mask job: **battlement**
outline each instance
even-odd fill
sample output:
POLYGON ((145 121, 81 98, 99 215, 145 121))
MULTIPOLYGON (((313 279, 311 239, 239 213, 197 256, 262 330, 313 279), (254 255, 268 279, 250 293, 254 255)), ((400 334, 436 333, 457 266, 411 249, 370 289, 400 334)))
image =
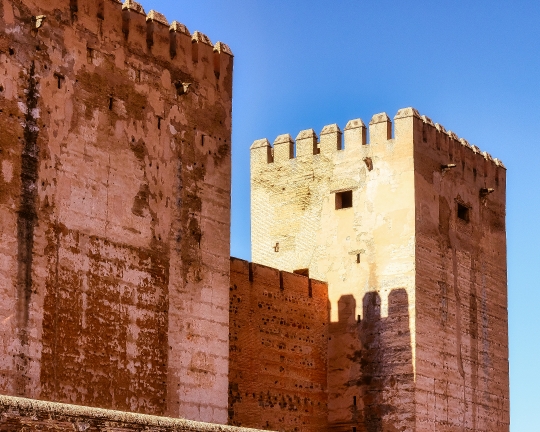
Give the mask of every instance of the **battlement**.
POLYGON ((463 147, 482 158, 498 167, 505 168, 502 162, 488 153, 469 143, 466 139, 458 137, 454 132, 446 130, 442 125, 435 123, 428 117, 420 114, 416 109, 411 107, 398 110, 393 122, 386 113, 375 114, 369 122, 369 142, 367 138, 367 128, 361 119, 350 120, 347 124, 343 133, 337 124, 325 125, 318 136, 312 128, 299 132, 295 140, 288 134, 278 136, 272 146, 266 138, 254 141, 251 147, 252 160, 256 163, 282 163, 291 159, 299 159, 321 155, 331 156, 340 152, 353 152, 364 146, 374 145, 392 141, 397 144, 403 141, 426 142, 439 147, 463 147))
POLYGON ((231 274, 236 274, 235 281, 241 276, 244 282, 250 283, 254 289, 263 289, 269 292, 279 292, 286 296, 292 294, 305 298, 327 298, 327 283, 299 274, 283 271, 264 265, 250 262, 237 258, 231 257, 231 274))
MULTIPOLYGON (((218 41, 214 45, 208 36, 198 31, 191 34, 185 25, 175 20, 171 22, 160 12, 151 9, 147 14, 141 4, 132 0, 102 0, 98 1, 88 0, 57 0, 28 6, 34 16, 44 17, 34 31, 44 32, 55 18, 60 19, 63 24, 70 23, 75 29, 93 32, 96 37, 85 37, 89 49, 96 49, 100 43, 109 44, 112 50, 117 42, 126 45, 134 51, 170 62, 172 66, 187 68, 189 72, 199 69, 204 69, 203 77, 209 78, 214 74, 217 81, 233 56, 231 49, 227 44, 218 41)), ((34 2, 24 1, 28 4, 34 2)))

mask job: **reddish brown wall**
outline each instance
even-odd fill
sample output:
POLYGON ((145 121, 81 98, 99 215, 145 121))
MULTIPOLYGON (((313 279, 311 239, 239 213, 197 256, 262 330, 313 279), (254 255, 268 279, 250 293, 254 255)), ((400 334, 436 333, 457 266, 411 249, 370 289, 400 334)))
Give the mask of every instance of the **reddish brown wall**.
POLYGON ((327 385, 328 297, 326 284, 309 278, 232 258, 231 264, 230 314, 229 424, 284 431, 327 431, 327 385))
POLYGON ((205 36, 197 32, 192 35, 178 22, 170 28, 162 16, 146 13, 134 2, 123 5, 115 0, 0 0, 0 393, 217 422, 227 422, 229 234, 230 220, 230 156, 232 81, 232 55, 223 43, 213 47, 205 36))
POLYGON ((416 408, 417 430, 509 431, 508 337, 505 214, 506 192, 506 169, 486 155, 455 139, 455 135, 444 133, 428 123, 415 118, 418 129, 415 140, 416 250, 416 408), (469 207, 469 222, 460 219, 457 214, 458 201, 469 207), (494 189, 490 194, 482 195, 482 188, 494 189), (441 169, 445 164, 455 164, 455 168, 441 169))

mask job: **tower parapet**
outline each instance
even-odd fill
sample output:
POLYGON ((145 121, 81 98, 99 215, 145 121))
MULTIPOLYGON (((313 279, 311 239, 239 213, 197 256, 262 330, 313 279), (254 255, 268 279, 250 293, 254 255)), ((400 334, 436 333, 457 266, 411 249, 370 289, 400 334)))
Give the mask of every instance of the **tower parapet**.
POLYGON ((297 158, 316 157, 320 154, 330 155, 334 154, 356 152, 358 147, 365 145, 385 143, 391 141, 397 143, 410 140, 434 143, 437 148, 445 148, 450 154, 461 148, 468 149, 471 153, 492 163, 496 166, 505 168, 504 164, 498 159, 483 151, 463 138, 459 138, 454 132, 446 130, 442 125, 435 123, 425 115, 421 116, 415 108, 405 108, 398 111, 394 118, 394 125, 386 113, 374 114, 369 123, 369 142, 367 138, 366 127, 361 118, 348 121, 343 134, 337 123, 324 126, 320 133, 320 139, 312 128, 299 132, 294 141, 289 134, 279 135, 274 142, 273 148, 265 138, 254 141, 251 147, 251 153, 254 160, 267 160, 267 163, 282 162, 297 158), (267 157, 271 153, 274 157, 267 157), (276 144, 280 146, 276 150, 276 144), (261 159, 260 154, 265 155, 261 159), (262 145, 263 141, 268 144, 262 145))

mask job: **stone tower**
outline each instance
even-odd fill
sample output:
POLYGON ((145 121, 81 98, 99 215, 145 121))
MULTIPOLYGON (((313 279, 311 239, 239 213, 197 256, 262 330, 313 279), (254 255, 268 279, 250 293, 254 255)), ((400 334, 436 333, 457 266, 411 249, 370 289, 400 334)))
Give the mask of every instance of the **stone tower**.
POLYGON ((0 394, 220 423, 227 422, 230 193, 230 154, 233 56, 228 46, 218 41, 214 46, 206 35, 196 31, 192 35, 182 23, 169 21, 157 11, 146 13, 141 5, 131 0, 12 0, 0 2, 0 394))
POLYGON ((369 144, 364 123, 359 119, 348 122, 343 133, 336 124, 324 127, 319 138, 312 129, 301 131, 294 142, 290 135, 280 135, 272 145, 265 139, 255 141, 251 147, 252 261, 329 282, 330 321, 329 352, 329 421, 331 431, 430 430, 508 431, 509 411, 505 201, 506 171, 502 163, 411 108, 399 110, 394 119, 394 135, 390 118, 385 113, 374 115, 369 125, 369 144))

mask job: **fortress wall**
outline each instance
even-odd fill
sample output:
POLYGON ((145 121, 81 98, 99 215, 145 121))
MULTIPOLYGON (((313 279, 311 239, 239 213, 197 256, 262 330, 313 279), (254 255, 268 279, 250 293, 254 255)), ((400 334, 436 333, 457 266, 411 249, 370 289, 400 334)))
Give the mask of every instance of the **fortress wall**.
POLYGON ((231 257, 230 319, 229 423, 233 425, 288 431, 327 431, 327 381, 328 301, 326 284, 300 275, 279 271, 275 269, 237 259, 231 257))
POLYGON ((140 412, 224 423, 227 419, 229 235, 230 219, 230 151, 232 83, 232 54, 224 43, 211 44, 208 38, 152 11, 147 14, 137 2, 110 0, 54 0, 43 2, 28 0, 1 1, 0 9, 0 241, 0 393, 140 412))
POLYGON ((417 292, 416 329, 417 336, 416 377, 417 430, 446 430, 509 431, 508 335, 507 302, 505 212, 506 192, 506 171, 501 162, 438 125, 434 125, 429 118, 410 117, 419 132, 415 136, 416 239, 417 292), (468 208, 468 220, 463 220, 458 213, 459 204, 468 208), (448 163, 456 166, 447 169, 448 163))

